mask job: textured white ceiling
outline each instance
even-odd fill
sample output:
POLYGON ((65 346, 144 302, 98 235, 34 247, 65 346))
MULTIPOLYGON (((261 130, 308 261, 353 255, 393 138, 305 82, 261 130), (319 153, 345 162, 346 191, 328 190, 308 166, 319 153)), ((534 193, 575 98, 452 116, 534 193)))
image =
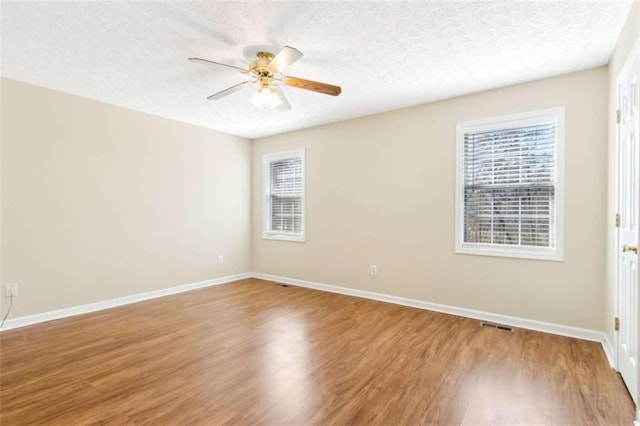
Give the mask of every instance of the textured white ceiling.
POLYGON ((1 75, 10 78, 249 138, 255 138, 405 107, 436 100, 607 64, 632 1, 502 1, 348 2, 3 2, 1 8, 1 75), (254 89, 238 92, 218 101, 207 101, 205 97, 243 80, 244 76, 231 70, 189 63, 186 58, 194 56, 245 67, 259 49, 277 52, 284 45, 294 46, 305 54, 286 74, 343 86, 343 94, 336 98, 297 89, 283 88, 294 110, 285 113, 258 109, 247 101, 254 89))

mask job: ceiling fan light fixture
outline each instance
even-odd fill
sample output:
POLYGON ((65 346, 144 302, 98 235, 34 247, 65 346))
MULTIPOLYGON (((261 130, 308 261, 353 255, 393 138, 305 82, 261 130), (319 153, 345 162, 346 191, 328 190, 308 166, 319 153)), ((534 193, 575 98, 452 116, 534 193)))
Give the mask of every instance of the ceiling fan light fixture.
POLYGON ((260 87, 249 100, 252 104, 261 109, 275 109, 282 112, 291 110, 291 105, 282 91, 281 86, 307 90, 337 97, 341 92, 341 87, 315 81, 285 75, 286 70, 303 56, 302 52, 290 46, 284 46, 276 55, 266 51, 260 51, 256 53, 256 59, 250 63, 248 69, 241 68, 236 66, 194 57, 189 58, 189 61, 210 65, 220 66, 233 69, 247 75, 250 79, 234 85, 207 97, 208 100, 219 100, 252 84, 257 83, 260 87))
POLYGON ((250 102, 259 108, 263 109, 268 108, 270 109, 275 108, 284 103, 277 91, 272 90, 270 86, 263 86, 250 98, 250 102))

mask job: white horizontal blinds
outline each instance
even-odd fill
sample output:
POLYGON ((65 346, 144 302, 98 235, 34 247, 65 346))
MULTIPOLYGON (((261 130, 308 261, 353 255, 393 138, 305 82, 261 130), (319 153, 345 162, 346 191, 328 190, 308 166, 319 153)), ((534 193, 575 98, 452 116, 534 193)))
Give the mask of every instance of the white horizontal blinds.
POLYGON ((505 129, 471 132, 464 134, 464 243, 472 243, 555 248, 554 226, 555 214, 555 162, 556 128, 555 120, 551 119, 543 122, 505 129))
POLYGON ((303 209, 303 164, 302 157, 298 155, 288 158, 281 159, 270 162, 269 167, 270 186, 269 205, 271 227, 271 231, 276 232, 299 234, 303 231, 302 227, 303 209))

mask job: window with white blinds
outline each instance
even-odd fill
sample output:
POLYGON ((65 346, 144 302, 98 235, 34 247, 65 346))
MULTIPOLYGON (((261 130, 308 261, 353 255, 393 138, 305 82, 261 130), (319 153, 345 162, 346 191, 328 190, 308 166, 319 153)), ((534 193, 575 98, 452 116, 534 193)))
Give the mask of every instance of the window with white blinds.
POLYGON ((264 206, 264 238, 298 241, 304 241, 305 237, 304 204, 305 187, 304 178, 305 172, 304 167, 304 149, 263 155, 264 206))
POLYGON ((456 252, 464 253, 557 260, 562 260, 562 157, 564 141, 564 108, 547 110, 458 124, 457 131, 458 170, 457 189, 456 252))

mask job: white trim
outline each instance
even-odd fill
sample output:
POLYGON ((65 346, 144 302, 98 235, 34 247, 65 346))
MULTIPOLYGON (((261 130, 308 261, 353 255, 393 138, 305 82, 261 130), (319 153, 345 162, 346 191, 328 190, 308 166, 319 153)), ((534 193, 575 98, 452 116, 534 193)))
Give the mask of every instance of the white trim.
POLYGON ((276 232, 269 232, 265 231, 263 235, 263 239, 299 242, 305 242, 306 240, 304 235, 286 233, 276 232))
MULTIPOLYGON (((620 317, 620 285, 618 276, 620 259, 620 228, 616 227, 614 234, 614 264, 613 272, 614 288, 613 296, 614 312, 614 316, 607 319, 607 321, 613 321, 615 317, 620 317)), ((612 118, 615 129, 615 189, 614 193, 615 199, 614 210, 614 215, 620 213, 620 193, 621 189, 620 176, 620 123, 616 122, 615 114, 612 118)), ((616 77, 616 87, 615 100, 616 110, 622 110, 620 99, 620 87, 623 73, 628 72, 628 68, 632 66, 634 57, 640 55, 640 37, 638 37, 625 59, 625 62, 616 77)), ((612 367, 618 371, 620 356, 620 345, 619 332, 614 331, 613 336, 614 340, 613 344, 609 343, 611 347, 613 364, 612 367)), ((640 406, 638 406, 636 417, 635 425, 640 426, 640 406)), ((636 327, 636 343, 640 339, 636 327)), ((633 402, 637 405, 637 400, 633 402)))
POLYGON ((269 153, 263 154, 262 168, 263 188, 263 239, 302 242, 306 242, 306 153, 305 148, 301 148, 281 152, 269 153), (272 162, 290 158, 295 158, 300 156, 302 163, 302 214, 301 233, 291 233, 271 230, 271 216, 268 208, 271 189, 270 182, 269 166, 272 162))
POLYGON ((597 331, 497 314, 412 299, 350 288, 319 283, 261 273, 244 273, 147 292, 43 313, 7 320, 0 332, 54 320, 136 303, 148 300, 208 287, 225 284, 249 278, 255 278, 328 292, 358 297, 426 310, 503 324, 521 328, 592 341, 601 342, 604 351, 611 366, 614 366, 612 355, 613 350, 610 342, 605 334, 597 331))
POLYGON ((74 316, 130 304, 198 289, 229 283, 240 280, 251 278, 251 273, 242 273, 183 285, 166 288, 149 292, 136 294, 113 299, 51 311, 7 320, 0 332, 58 319, 74 316))
POLYGON ((564 176, 565 162, 564 158, 565 142, 565 106, 560 106, 546 109, 479 119, 456 123, 456 176, 455 199, 455 253, 464 254, 506 257, 553 261, 563 261, 564 255, 564 176), (464 206, 464 193, 463 189, 464 181, 464 134, 470 131, 498 130, 522 126, 538 122, 544 119, 553 119, 556 124, 555 165, 555 247, 551 248, 468 243, 463 242, 464 206))
MULTIPOLYGON (((614 251, 613 268, 613 282, 614 286, 613 291, 613 317, 605 319, 611 323, 619 316, 619 296, 618 294, 620 290, 619 273, 620 251, 619 250, 620 230, 619 226, 616 226, 613 237, 614 243, 613 247, 609 247, 614 251)), ((617 118, 614 118, 615 132, 614 172, 615 176, 614 201, 614 218, 620 213, 620 164, 620 127, 617 122, 617 118)), ((618 332, 614 330, 613 333, 613 353, 612 353, 616 371, 617 371, 619 358, 619 345, 618 332)), ((615 115, 620 105, 619 99, 620 93, 620 74, 617 75, 616 82, 616 102, 616 109, 615 115)))
POLYGON ((605 338, 604 332, 563 325, 503 315, 446 305, 439 304, 396 296, 319 283, 261 273, 253 272, 251 277, 265 280, 328 292, 358 297, 406 306, 458 316, 503 324, 516 327, 597 342, 603 342, 605 338))
POLYGON ((616 366, 614 352, 613 347, 610 340, 609 339, 605 332, 604 338, 601 343, 605 354, 608 361, 611 367, 611 368, 616 369, 616 366))

